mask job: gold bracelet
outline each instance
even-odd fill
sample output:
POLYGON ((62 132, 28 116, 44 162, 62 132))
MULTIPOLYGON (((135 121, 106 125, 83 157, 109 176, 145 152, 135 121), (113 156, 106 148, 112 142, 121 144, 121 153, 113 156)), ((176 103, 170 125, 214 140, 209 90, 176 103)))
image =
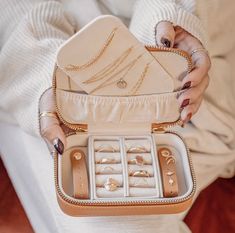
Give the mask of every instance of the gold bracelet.
POLYGON ((44 111, 39 114, 39 119, 41 119, 43 117, 53 117, 58 118, 57 115, 57 113, 55 112, 48 111, 44 111))

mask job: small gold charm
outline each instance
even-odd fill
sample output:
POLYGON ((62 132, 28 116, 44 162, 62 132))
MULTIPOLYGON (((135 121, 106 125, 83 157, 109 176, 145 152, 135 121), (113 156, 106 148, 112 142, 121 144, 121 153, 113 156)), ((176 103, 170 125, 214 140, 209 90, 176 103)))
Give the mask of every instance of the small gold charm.
POLYGON ((169 171, 166 173, 168 176, 172 176, 174 173, 175 172, 169 171))
POLYGON ((117 87, 121 89, 125 89, 127 85, 127 83, 124 79, 120 79, 119 81, 118 79, 117 86, 117 87))
POLYGON ((172 186, 174 183, 174 181, 171 177, 169 180, 169 184, 172 186))
POLYGON ((161 151, 161 155, 166 159, 167 166, 168 165, 171 163, 175 163, 175 159, 173 155, 172 155, 170 150, 168 149, 164 149, 161 151))
POLYGON ((108 178, 104 185, 105 189, 109 191, 115 191, 119 186, 119 185, 118 181, 112 178, 108 178))

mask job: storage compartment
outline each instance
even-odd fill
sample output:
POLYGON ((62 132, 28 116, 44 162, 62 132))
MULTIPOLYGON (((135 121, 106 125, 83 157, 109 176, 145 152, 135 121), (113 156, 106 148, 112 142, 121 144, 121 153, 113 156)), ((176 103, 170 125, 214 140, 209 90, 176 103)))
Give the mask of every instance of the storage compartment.
POLYGON ((187 150, 183 141, 176 133, 167 133, 123 136, 124 135, 93 135, 85 133, 78 133, 67 137, 67 146, 62 156, 59 156, 58 163, 58 180, 59 186, 63 194, 68 198, 72 200, 76 200, 73 196, 73 181, 70 154, 72 149, 81 149, 85 154, 87 171, 89 175, 89 199, 80 200, 84 202, 89 201, 94 202, 98 201, 109 202, 120 200, 134 201, 137 200, 179 200, 186 198, 193 190, 193 180, 187 150), (174 158, 175 171, 170 171, 166 170, 167 176, 173 185, 177 177, 178 191, 177 196, 171 197, 164 196, 164 185, 160 163, 159 158, 159 152, 162 148, 166 148, 170 150, 174 158), (174 172, 174 176, 170 173, 174 172))

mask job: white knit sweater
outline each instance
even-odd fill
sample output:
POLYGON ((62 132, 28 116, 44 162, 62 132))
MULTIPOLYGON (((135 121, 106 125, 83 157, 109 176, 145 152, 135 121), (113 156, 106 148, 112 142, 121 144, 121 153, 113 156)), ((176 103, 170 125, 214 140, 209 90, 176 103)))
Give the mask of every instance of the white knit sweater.
POLYGON ((135 36, 141 41, 146 44, 155 44, 155 28, 158 22, 165 20, 171 21, 175 25, 179 25, 188 31, 200 40, 204 45, 206 44, 205 33, 199 19, 193 15, 194 9, 194 0, 121 0, 117 1, 113 0, 105 0, 96 2, 95 0, 63 1, 63 4, 57 1, 29 0, 0 0, 0 44, 1 48, 0 61, 0 120, 18 124, 25 130, 33 134, 39 134, 38 115, 38 107, 39 99, 43 92, 51 86, 57 48, 67 39, 72 35, 78 26, 80 27, 96 16, 104 12, 108 12, 124 18, 129 18, 133 15, 130 25, 130 29, 135 36))

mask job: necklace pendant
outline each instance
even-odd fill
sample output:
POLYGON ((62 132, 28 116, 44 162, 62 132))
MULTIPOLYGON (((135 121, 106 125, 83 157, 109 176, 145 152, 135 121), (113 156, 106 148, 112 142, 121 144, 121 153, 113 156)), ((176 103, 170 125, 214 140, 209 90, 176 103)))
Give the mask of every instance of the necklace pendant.
POLYGON ((125 80, 121 79, 119 81, 118 79, 117 86, 118 88, 122 89, 126 88, 127 84, 125 80))

